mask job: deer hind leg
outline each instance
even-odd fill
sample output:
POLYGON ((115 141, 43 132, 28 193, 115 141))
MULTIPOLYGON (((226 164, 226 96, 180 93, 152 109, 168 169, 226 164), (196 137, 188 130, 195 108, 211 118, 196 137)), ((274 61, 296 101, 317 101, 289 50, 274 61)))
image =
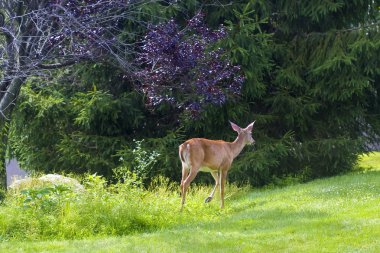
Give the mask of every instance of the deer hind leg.
POLYGON ((189 170, 185 163, 182 163, 182 175, 180 189, 181 192, 181 196, 183 196, 183 187, 185 179, 188 177, 189 171, 189 170))
POLYGON ((215 180, 215 185, 212 191, 209 196, 205 199, 205 203, 206 203, 210 202, 213 198, 214 194, 216 190, 219 185, 219 171, 212 171, 214 172, 210 172, 213 177, 215 180))
POLYGON ((221 170, 220 173, 220 187, 221 203, 220 208, 224 208, 224 189, 227 176, 228 170, 221 170))
POLYGON ((198 168, 193 166, 193 167, 190 168, 190 171, 185 180, 182 180, 181 187, 182 198, 181 205, 181 209, 182 211, 185 202, 186 196, 187 191, 190 184, 196 176, 198 172, 199 169, 198 168))

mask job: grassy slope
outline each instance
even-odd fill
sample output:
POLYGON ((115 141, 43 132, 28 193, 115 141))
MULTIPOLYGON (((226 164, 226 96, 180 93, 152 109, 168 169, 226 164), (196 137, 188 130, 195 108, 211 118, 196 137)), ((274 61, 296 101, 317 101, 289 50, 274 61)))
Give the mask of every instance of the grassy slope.
POLYGON ((0 252, 234 252, 380 252, 380 152, 364 158, 361 164, 365 167, 375 168, 361 173, 355 173, 288 187, 280 189, 256 190, 250 192, 238 199, 227 201, 227 208, 219 221, 187 224, 147 234, 139 234, 122 237, 103 238, 75 241, 29 242, 19 242, 11 241, 0 244, 0 252))

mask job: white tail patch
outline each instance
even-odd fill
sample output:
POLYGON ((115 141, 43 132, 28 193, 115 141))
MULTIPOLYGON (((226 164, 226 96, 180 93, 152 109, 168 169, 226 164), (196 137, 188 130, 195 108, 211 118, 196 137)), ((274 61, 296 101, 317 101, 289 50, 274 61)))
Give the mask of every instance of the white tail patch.
POLYGON ((191 165, 190 158, 190 144, 186 144, 185 148, 184 148, 179 152, 181 152, 180 155, 181 160, 184 165, 189 169, 191 165))
POLYGON ((190 168, 191 164, 190 157, 190 144, 187 144, 185 149, 184 152, 184 161, 188 168, 190 168))

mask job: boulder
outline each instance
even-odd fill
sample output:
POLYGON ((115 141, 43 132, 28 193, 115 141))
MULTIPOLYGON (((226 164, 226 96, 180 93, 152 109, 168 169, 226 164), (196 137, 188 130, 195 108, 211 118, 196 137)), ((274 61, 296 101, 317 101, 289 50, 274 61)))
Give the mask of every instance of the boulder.
POLYGON ((56 174, 48 174, 42 176, 38 178, 26 178, 18 180, 15 180, 9 187, 10 189, 19 190, 27 188, 34 187, 40 185, 50 185, 48 184, 57 185, 65 185, 70 187, 73 191, 77 192, 84 191, 84 187, 79 182, 79 181, 73 178, 68 177, 56 174))

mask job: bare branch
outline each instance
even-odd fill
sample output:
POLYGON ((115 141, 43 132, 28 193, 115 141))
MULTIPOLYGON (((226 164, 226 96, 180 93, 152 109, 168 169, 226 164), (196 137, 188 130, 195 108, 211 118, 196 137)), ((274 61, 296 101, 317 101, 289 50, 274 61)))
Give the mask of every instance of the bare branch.
POLYGON ((45 70, 48 70, 61 68, 73 65, 79 62, 77 60, 73 60, 71 61, 67 61, 62 63, 48 64, 39 64, 38 67, 45 70))
POLYGON ((0 27, 3 27, 5 22, 5 18, 4 14, 0 12, 0 27))
POLYGON ((32 0, 28 1, 0 0, 0 35, 6 40, 0 40, 0 73, 3 77, 0 81, 0 118, 7 118, 5 111, 9 111, 18 95, 19 89, 15 89, 20 80, 25 80, 31 76, 43 76, 49 74, 50 70, 62 68, 85 61, 105 61, 117 65, 127 73, 135 70, 130 61, 135 49, 135 45, 119 38, 120 34, 125 31, 120 30, 121 24, 126 21, 137 22, 141 6, 157 0, 137 0, 133 1, 117 0, 100 0, 88 1, 66 0, 32 0))

